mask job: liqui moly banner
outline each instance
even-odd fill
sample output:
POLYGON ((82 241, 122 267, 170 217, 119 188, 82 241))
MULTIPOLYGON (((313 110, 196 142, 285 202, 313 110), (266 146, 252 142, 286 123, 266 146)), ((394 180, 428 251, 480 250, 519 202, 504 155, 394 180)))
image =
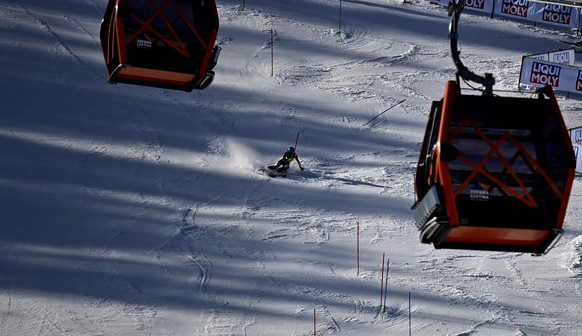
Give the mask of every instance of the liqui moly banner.
MULTIPOLYGON (((493 16, 497 15, 558 26, 568 28, 578 28, 579 13, 579 9, 565 5, 548 4, 525 0, 465 0, 465 9, 487 13, 493 16)), ((444 6, 448 6, 450 0, 431 0, 431 2, 440 4, 444 6)))
MULTIPOLYGON (((493 10, 493 6, 496 0, 465 0, 465 9, 474 11, 483 12, 489 14, 491 14, 493 10)), ((450 0, 431 0, 431 2, 440 4, 444 6, 448 6, 450 0)))
POLYGON ((576 159, 576 166, 575 171, 579 173, 582 173, 582 144, 573 143, 572 145, 574 150, 574 152, 576 159))
POLYGON ((582 127, 578 127, 576 128, 570 129, 570 134, 573 148, 576 160, 576 172, 581 173, 582 173, 582 127))
POLYGON ((576 128, 570 129, 570 134, 574 151, 574 152, 576 159, 576 172, 581 173, 582 173, 582 127, 580 127, 576 128))
POLYGON ((494 3, 494 0, 465 0, 465 9, 481 12, 484 12, 490 14, 492 11, 494 3))
POLYGON ((526 57, 557 63, 569 65, 575 65, 575 48, 567 49, 537 54, 527 55, 526 57))
POLYGON ((561 5, 547 4, 525 0, 496 0, 494 11, 494 13, 503 16, 527 20, 546 24, 572 28, 578 28, 578 15, 579 11, 577 8, 561 5))
POLYGON ((532 17, 534 21, 548 24, 564 26, 565 27, 578 28, 579 10, 573 7, 562 5, 548 4, 538 3, 535 7, 535 11, 532 17))
POLYGON ((528 19, 528 16, 531 12, 529 8, 535 6, 535 3, 531 3, 527 0, 498 0, 495 5, 495 9, 494 13, 504 16, 508 16, 513 18, 528 19))
POLYGON ((576 53, 574 48, 569 49, 561 50, 550 52, 548 54, 548 61, 550 62, 569 65, 574 66, 575 64, 575 53, 576 53))
POLYGON ((541 86, 550 85, 556 90, 582 94, 582 68, 564 64, 554 63, 543 60, 528 57, 524 57, 522 60, 520 79, 520 84, 531 85, 541 87, 541 86))
POLYGON ((565 76, 564 65, 563 65, 542 60, 525 57, 522 60, 522 65, 520 79, 520 83, 528 85, 541 86, 549 85, 556 89, 566 90, 559 85, 564 85, 566 81, 562 78, 565 76))
POLYGON ((570 132, 571 140, 573 144, 575 143, 581 145, 582 147, 582 125, 581 127, 573 128, 569 130, 570 132))

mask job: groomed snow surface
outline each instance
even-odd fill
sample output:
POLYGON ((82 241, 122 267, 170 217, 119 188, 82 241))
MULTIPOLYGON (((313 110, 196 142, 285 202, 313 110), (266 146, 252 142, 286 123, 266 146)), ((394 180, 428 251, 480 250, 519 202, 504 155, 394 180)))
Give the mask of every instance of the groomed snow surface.
MULTIPOLYGON (((445 82, 455 78, 447 36, 449 19, 444 8, 421 0, 342 0, 341 31, 338 0, 244 0, 218 0, 220 20, 219 44, 223 49, 216 71, 216 80, 207 90, 188 93, 120 84, 108 84, 99 39, 99 27, 107 0, 0 0, 0 335, 125 335, 314 335, 324 335, 582 335, 582 178, 576 178, 565 222, 566 233, 555 249, 542 258, 519 253, 443 250, 421 244, 411 214, 414 171, 431 101, 442 97, 445 82), (270 178, 259 171, 263 166, 275 162, 300 132, 298 154, 307 171, 301 173, 295 164, 287 178, 270 178), (382 254, 389 265, 385 310, 380 305, 382 254), (357 270, 357 223, 360 227, 360 262, 357 270), (369 120, 404 98, 403 102, 362 127, 369 120), (274 68, 271 64, 271 28, 274 32, 274 68)), ((573 37, 573 33, 464 13, 460 21, 460 42, 463 62, 476 73, 493 72, 499 90, 516 90, 521 56, 565 48, 558 40, 573 37)), ((582 125, 582 102, 562 96, 558 97, 568 128, 582 125)))

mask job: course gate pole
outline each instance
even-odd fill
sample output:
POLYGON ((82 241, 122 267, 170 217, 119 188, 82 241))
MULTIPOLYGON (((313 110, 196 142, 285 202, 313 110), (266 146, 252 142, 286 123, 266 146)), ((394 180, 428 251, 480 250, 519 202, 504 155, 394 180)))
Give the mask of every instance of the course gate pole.
POLYGON ((356 237, 357 241, 356 243, 357 251, 357 276, 359 276, 360 264, 360 227, 359 222, 358 220, 356 229, 357 231, 356 237))
POLYGON ((383 298, 384 278, 384 269, 385 257, 385 253, 383 253, 382 261, 381 276, 381 280, 380 285, 381 283, 380 298, 380 307, 382 310, 383 304, 382 300, 383 298))

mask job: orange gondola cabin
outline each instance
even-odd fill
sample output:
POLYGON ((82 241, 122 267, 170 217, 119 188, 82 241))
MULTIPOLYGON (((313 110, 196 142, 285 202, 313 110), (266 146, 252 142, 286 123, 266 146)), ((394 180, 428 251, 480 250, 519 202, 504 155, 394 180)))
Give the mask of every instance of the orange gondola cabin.
POLYGON ((218 32, 219 21, 215 1, 211 0, 109 0, 101 27, 100 36, 103 53, 109 76, 109 83, 124 83, 187 91, 206 88, 212 83, 214 76, 213 69, 217 62, 220 50, 215 44, 218 32))
POLYGON ((522 252, 540 255, 551 249, 563 233, 563 224, 574 176, 575 160, 569 135, 551 87, 542 88, 536 98, 502 97, 494 95, 462 95, 456 81, 449 81, 446 86, 444 98, 432 104, 415 176, 416 201, 413 207, 413 215, 423 243, 431 243, 437 248, 522 252))

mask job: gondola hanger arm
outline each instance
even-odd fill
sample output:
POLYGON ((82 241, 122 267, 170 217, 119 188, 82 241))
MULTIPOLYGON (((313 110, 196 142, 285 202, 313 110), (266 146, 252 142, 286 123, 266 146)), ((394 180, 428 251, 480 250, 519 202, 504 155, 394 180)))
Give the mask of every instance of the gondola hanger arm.
POLYGON ((460 58, 460 52, 458 49, 458 25, 461 13, 465 5, 465 0, 450 0, 448 9, 451 20, 449 27, 449 37, 453 61, 457 69, 457 83, 459 78, 460 77, 467 81, 475 82, 484 86, 485 90, 485 95, 492 95, 493 91, 493 86, 495 83, 495 79, 491 73, 487 73, 483 76, 477 75, 466 67, 462 62, 460 58))

